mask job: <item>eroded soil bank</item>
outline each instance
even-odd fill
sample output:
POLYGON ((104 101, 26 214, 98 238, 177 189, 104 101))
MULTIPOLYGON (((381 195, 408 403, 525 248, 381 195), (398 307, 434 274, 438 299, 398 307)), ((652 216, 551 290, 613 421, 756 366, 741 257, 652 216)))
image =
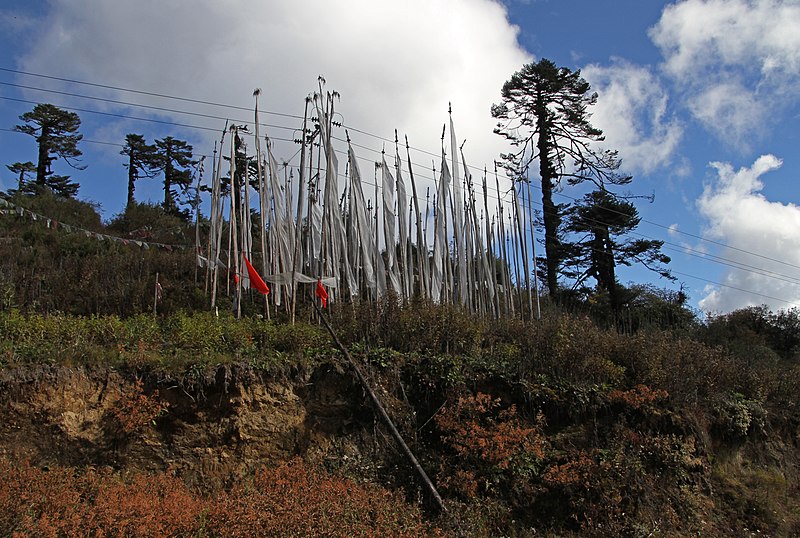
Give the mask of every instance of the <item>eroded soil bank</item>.
POLYGON ((0 454, 25 459, 38 466, 109 466, 115 469, 161 472, 169 469, 200 490, 225 486, 232 480, 264 465, 272 465, 298 455, 318 463, 358 460, 372 444, 362 434, 374 419, 352 377, 332 365, 321 365, 312 370, 271 377, 236 367, 221 367, 187 383, 186 379, 102 369, 89 371, 79 368, 53 367, 0 371, 0 454))

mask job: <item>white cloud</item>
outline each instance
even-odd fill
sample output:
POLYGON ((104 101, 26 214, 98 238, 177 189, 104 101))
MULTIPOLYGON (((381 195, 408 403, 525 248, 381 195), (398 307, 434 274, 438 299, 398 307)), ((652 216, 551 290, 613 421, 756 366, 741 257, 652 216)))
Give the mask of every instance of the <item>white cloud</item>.
MULTIPOLYGON (((346 125, 388 138, 407 132, 411 145, 437 152, 442 125, 447 121, 447 103, 452 102, 459 142, 467 138, 466 156, 474 166, 490 165, 506 143, 492 132, 491 103, 499 101, 501 85, 531 57, 517 45, 517 28, 508 22, 504 6, 491 0, 386 1, 362 0, 229 1, 197 0, 189 8, 185 2, 148 0, 128 2, 53 0, 46 20, 40 26, 49 30, 34 41, 18 64, 23 70, 240 106, 253 106, 252 92, 257 86, 264 90, 259 105, 265 110, 301 115, 305 96, 317 89, 317 75, 325 75, 329 88, 342 94, 337 107, 346 125)), ((182 135, 208 153, 218 134, 188 131, 182 135)), ((173 121, 223 128, 223 121, 167 114, 173 121)), ((253 113, 204 107, 203 112, 249 120, 253 113)), ((380 152, 384 142, 352 131, 353 140, 380 152)), ((262 121, 300 129, 300 120, 264 115, 262 121)), ((113 98, 143 102, 144 96, 108 91, 113 98)), ((270 129, 269 136, 293 139, 292 131, 270 129)), ((290 143, 277 158, 290 157, 298 148, 290 143)), ((379 155, 357 149, 363 159, 374 160, 379 155)), ((165 103, 178 109, 197 108, 187 103, 165 103)), ((431 156, 419 156, 419 162, 429 169, 431 156)))
POLYGON ((650 37, 666 56, 666 71, 677 77, 691 75, 696 76, 706 70, 716 70, 720 67, 747 67, 766 76, 776 76, 781 72, 796 78, 800 59, 800 8, 797 2, 781 0, 684 0, 665 7, 659 22, 650 30, 650 37))
POLYGON ((609 66, 589 65, 582 70, 582 74, 600 96, 592 112, 592 123, 603 130, 606 137, 606 145, 611 149, 618 149, 623 160, 623 168, 630 172, 650 173, 670 162, 681 139, 682 128, 678 121, 667 113, 668 96, 659 79, 649 68, 633 65, 620 59, 609 66))
POLYGON ((679 227, 678 223, 674 223, 668 226, 668 233, 670 237, 674 238, 678 235, 679 231, 679 227))
POLYGON ((665 60, 664 70, 688 92, 692 114, 722 139, 736 145, 745 143, 743 127, 749 123, 751 129, 766 118, 766 113, 797 100, 796 86, 800 81, 800 4, 790 0, 683 0, 667 6, 658 22, 649 32, 651 39, 660 48, 665 60))
POLYGON ((760 178, 763 174, 780 168, 782 161, 773 155, 765 155, 758 158, 751 167, 735 171, 729 163, 710 163, 717 173, 717 178, 706 186, 697 203, 702 216, 708 220, 706 236, 729 245, 720 255, 739 267, 727 269, 722 281, 727 287, 712 289, 699 303, 702 310, 715 312, 724 312, 750 305, 767 304, 775 310, 790 307, 785 301, 800 305, 800 251, 796 248, 800 241, 800 206, 769 201, 761 192, 764 186, 760 178))
POLYGON ((721 139, 726 139, 731 143, 743 149, 748 147, 748 142, 764 132, 764 120, 769 108, 752 92, 735 82, 730 82, 709 86, 699 90, 697 94, 691 97, 688 102, 689 108, 693 115, 704 124, 707 129, 713 132, 721 139))

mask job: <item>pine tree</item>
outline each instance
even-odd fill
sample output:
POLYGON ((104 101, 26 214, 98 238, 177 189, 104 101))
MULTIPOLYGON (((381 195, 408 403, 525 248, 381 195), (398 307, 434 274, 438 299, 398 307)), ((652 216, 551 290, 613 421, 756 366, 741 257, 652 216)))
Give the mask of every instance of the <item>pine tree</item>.
POLYGON ((492 106, 492 116, 501 120, 494 132, 510 140, 515 149, 510 153, 501 155, 503 166, 513 181, 529 181, 529 167, 538 161, 542 192, 543 216, 545 231, 546 277, 550 296, 557 295, 559 269, 565 255, 560 236, 564 207, 553 203, 553 191, 565 180, 570 186, 589 180, 599 185, 627 183, 631 178, 618 174, 619 162, 615 151, 600 152, 589 145, 603 140, 602 131, 590 125, 588 107, 596 103, 597 93, 590 93, 590 85, 580 76, 580 72, 558 67, 550 60, 543 59, 536 63, 526 64, 504 84, 501 92, 502 102, 492 106))
POLYGON ((18 183, 17 192, 21 192, 28 183, 27 175, 36 171, 36 167, 32 162, 28 161, 26 162, 17 162, 11 165, 6 165, 7 169, 13 173, 18 175, 18 183))
POLYGON ((192 175, 189 168, 197 163, 193 159, 193 147, 185 141, 168 136, 162 139, 156 140, 156 150, 159 157, 159 169, 164 173, 164 199, 163 206, 165 211, 172 214, 179 213, 176 201, 178 193, 173 191, 173 187, 180 187, 183 191, 190 186, 192 175))
POLYGON ((566 216, 567 225, 566 230, 575 234, 575 240, 570 242, 566 250, 566 266, 570 267, 577 286, 588 277, 594 278, 598 287, 608 293, 612 310, 616 312, 620 306, 616 269, 618 265, 630 266, 634 263, 639 263, 663 277, 670 279, 674 279, 664 266, 670 262, 670 258, 661 252, 663 241, 644 239, 632 239, 624 237, 636 228, 641 220, 635 206, 628 200, 620 198, 605 190, 599 189, 585 195, 579 203, 571 207, 566 216))
POLYGON ((134 198, 135 186, 136 181, 142 177, 153 178, 161 167, 161 160, 156 150, 156 146, 147 144, 143 135, 135 134, 127 134, 125 146, 119 153, 128 157, 128 161, 124 165, 128 170, 128 185, 127 208, 132 207, 135 202, 134 198))
POLYGON ((36 178, 33 191, 48 187, 56 194, 67 197, 74 197, 78 190, 79 184, 69 180, 69 176, 55 175, 52 170, 52 162, 61 157, 73 168, 81 170, 86 168, 76 165, 77 160, 82 154, 77 145, 82 138, 82 134, 77 133, 81 123, 79 116, 75 113, 64 110, 50 104, 37 104, 33 110, 18 117, 26 124, 14 126, 14 130, 34 137, 38 145, 38 159, 36 169, 36 178))

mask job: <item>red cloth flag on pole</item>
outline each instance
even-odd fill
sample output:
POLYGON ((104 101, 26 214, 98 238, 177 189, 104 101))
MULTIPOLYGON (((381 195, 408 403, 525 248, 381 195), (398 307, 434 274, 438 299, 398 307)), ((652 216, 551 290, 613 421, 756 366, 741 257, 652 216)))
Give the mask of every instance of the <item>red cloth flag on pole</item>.
POLYGON ((243 256, 244 261, 247 269, 250 280, 251 287, 255 289, 259 292, 265 295, 269 294, 270 290, 268 286, 260 276, 249 260, 243 256))
POLYGON ((324 309, 327 305, 328 295, 320 279, 318 279, 315 295, 319 298, 324 309))

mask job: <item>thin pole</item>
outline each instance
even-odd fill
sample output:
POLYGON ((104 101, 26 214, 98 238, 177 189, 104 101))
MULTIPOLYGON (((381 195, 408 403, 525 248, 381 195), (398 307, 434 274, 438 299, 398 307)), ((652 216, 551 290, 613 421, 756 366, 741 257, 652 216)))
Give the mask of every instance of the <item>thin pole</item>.
POLYGON ((357 363, 354 361, 346 347, 341 343, 329 322, 323 314, 316 301, 312 296, 312 301, 319 317, 322 321, 337 346, 342 353, 353 368, 360 383, 368 393, 372 402, 379 413, 382 419, 389 429, 392 435, 401 447, 406 457, 412 465, 428 488, 431 494, 439 507, 443 512, 448 513, 447 509, 435 486, 410 449, 399 432, 364 375, 357 363))
POLYGON ((529 180, 527 185, 528 189, 528 203, 529 217, 531 232, 532 257, 533 263, 533 268, 534 286, 536 301, 536 319, 541 320, 541 315, 540 298, 538 280, 538 273, 535 242, 535 235, 534 216, 532 202, 531 183, 529 180))
POLYGON ((427 245, 423 238, 423 231, 421 217, 420 203, 417 192, 410 155, 409 143, 406 135, 405 137, 409 174, 412 187, 412 194, 416 217, 417 245, 417 262, 420 285, 420 294, 423 298, 428 296, 428 287, 426 279, 427 271, 426 267, 427 253, 427 245))
MULTIPOLYGON (((302 217, 304 201, 305 178, 306 142, 306 136, 308 108, 311 99, 308 95, 305 100, 305 105, 302 132, 301 133, 301 153, 299 169, 299 178, 298 201, 296 216, 295 235, 295 242, 292 263, 292 277, 291 292, 292 298, 291 315, 292 325, 296 324, 295 323, 297 280, 296 278, 298 255, 300 247, 302 231, 302 217)), ((309 229, 311 223, 309 221, 309 229)))
POLYGON ((156 275, 154 290, 154 295, 153 312, 154 318, 157 314, 157 305, 159 293, 159 272, 157 272, 156 275))

